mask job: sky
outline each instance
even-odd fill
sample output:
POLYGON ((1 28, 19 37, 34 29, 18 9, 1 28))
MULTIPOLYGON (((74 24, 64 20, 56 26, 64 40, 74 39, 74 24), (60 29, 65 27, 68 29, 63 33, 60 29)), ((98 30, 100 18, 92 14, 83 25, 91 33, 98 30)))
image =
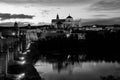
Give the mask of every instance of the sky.
POLYGON ((95 24, 96 21, 98 21, 98 22, 102 20, 104 23, 104 19, 105 21, 109 21, 105 23, 111 23, 111 21, 116 22, 114 23, 119 23, 120 19, 120 0, 0 0, 0 25, 11 25, 11 23, 16 22, 14 21, 21 23, 21 25, 27 24, 29 23, 35 25, 37 25, 47 23, 51 23, 51 19, 57 18, 56 17, 56 15, 59 14, 60 18, 64 19, 65 18, 70 14, 74 19, 81 19, 83 23, 88 22, 90 23, 91 22, 95 24))

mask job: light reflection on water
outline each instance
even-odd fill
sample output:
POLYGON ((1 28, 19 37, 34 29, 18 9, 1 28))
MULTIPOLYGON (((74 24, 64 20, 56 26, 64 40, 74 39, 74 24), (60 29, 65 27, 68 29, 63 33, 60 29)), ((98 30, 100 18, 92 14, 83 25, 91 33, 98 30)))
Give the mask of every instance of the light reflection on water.
POLYGON ((69 63, 66 67, 66 63, 54 62, 56 63, 51 63, 39 60, 35 65, 36 70, 38 71, 40 76, 44 78, 46 79, 44 80, 101 80, 100 77, 101 76, 106 76, 111 75, 115 76, 120 77, 120 64, 117 62, 112 62, 98 61, 94 61, 78 62, 73 63, 75 64, 69 63))

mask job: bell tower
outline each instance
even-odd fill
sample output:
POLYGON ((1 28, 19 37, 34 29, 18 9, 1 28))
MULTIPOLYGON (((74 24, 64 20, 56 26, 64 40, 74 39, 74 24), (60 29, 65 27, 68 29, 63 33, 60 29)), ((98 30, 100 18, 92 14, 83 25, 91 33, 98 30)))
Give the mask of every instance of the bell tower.
POLYGON ((16 21, 14 24, 15 29, 16 28, 18 28, 18 23, 16 21))
POLYGON ((57 13, 56 19, 59 20, 59 15, 57 13))
POLYGON ((19 36, 19 27, 17 22, 15 22, 14 25, 16 35, 19 36))

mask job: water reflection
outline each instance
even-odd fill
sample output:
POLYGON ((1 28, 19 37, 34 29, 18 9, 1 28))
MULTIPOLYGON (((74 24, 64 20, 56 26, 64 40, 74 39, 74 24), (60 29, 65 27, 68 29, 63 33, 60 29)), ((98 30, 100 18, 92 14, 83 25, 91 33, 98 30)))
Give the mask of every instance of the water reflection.
POLYGON ((15 64, 13 65, 9 65, 8 72, 9 73, 7 78, 9 79, 7 80, 11 79, 9 80, 42 80, 42 79, 38 74, 35 68, 30 64, 23 65, 15 64))
POLYGON ((44 55, 44 56, 42 55, 39 60, 35 65, 36 70, 40 73, 38 74, 42 76, 41 77, 45 78, 45 80, 118 80, 120 76, 119 73, 120 75, 120 63, 117 61, 107 61, 102 59, 98 60, 86 60, 87 56, 85 55, 44 55), (109 75, 112 75, 114 79, 109 79, 109 75))
POLYGON ((118 77, 111 75, 107 75, 109 76, 101 76, 101 80, 120 80, 120 77, 118 77))

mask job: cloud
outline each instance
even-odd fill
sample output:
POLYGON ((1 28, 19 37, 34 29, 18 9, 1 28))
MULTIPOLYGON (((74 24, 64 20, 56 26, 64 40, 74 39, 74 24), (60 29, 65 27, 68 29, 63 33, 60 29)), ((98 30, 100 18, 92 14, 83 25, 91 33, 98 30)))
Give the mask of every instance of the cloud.
POLYGON ((120 23, 120 17, 116 17, 118 18, 115 17, 114 18, 102 19, 93 19, 89 20, 91 19, 84 21, 85 22, 81 24, 84 25, 92 25, 96 24, 103 25, 107 25, 120 24, 119 21, 120 23))
POLYGON ((108 15, 100 14, 98 15, 93 15, 96 16, 101 17, 102 16, 106 16, 108 15))
POLYGON ((101 14, 97 15, 92 15, 95 17, 107 17, 107 15, 101 14))
POLYGON ((41 4, 54 5, 58 5, 71 4, 81 4, 88 3, 93 1, 97 1, 95 0, 0 0, 2 2, 7 3, 20 4, 24 4, 29 3, 27 4, 31 3, 29 4, 35 4, 33 3, 37 4, 41 4))
POLYGON ((50 10, 42 10, 41 14, 43 15, 47 15, 52 11, 50 10))
POLYGON ((1 20, 12 19, 26 19, 24 18, 29 19, 31 19, 35 16, 31 15, 27 15, 21 14, 16 14, 4 13, 0 13, 0 18, 1 20))
MULTIPOLYGON (((2 22, 1 24, 0 22, 0 26, 6 27, 10 27, 14 26, 14 22, 2 22)), ((18 22, 18 26, 20 27, 27 26, 27 25, 32 23, 27 22, 18 22)))
POLYGON ((120 10, 120 0, 103 0, 99 1, 90 6, 89 10, 98 11, 109 11, 120 10))

